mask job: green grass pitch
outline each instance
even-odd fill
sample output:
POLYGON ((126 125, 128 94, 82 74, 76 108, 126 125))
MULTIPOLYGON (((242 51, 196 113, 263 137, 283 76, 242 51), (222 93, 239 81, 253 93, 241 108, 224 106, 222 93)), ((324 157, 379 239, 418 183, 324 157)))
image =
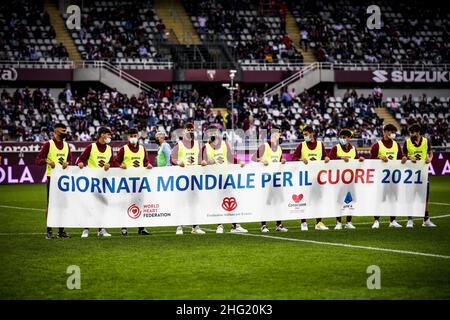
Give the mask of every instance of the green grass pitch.
MULTIPOLYGON (((371 218, 354 218, 356 230, 333 231, 334 219, 325 219, 324 223, 331 227, 329 231, 315 231, 310 219, 308 232, 299 232, 299 221, 286 221, 289 232, 281 234, 273 230, 274 222, 269 223, 271 237, 263 237, 256 223, 242 224, 254 235, 220 234, 190 235, 188 228, 183 236, 175 236, 175 228, 151 228, 151 236, 138 236, 135 229, 130 229, 130 236, 122 238, 114 228, 112 238, 98 238, 93 229, 88 239, 80 239, 81 229, 68 230, 72 235, 71 239, 44 240, 45 223, 44 219, 45 185, 0 186, 0 245, 1 255, 0 278, 0 299, 450 299, 450 177, 432 177, 431 181, 430 210, 432 219, 439 227, 432 229, 422 228, 420 219, 415 220, 415 229, 388 229, 387 218, 382 218, 380 230, 371 230, 371 218), (68 290, 66 284, 68 275, 66 271, 69 265, 78 265, 81 271, 81 290, 68 290), (381 290, 368 290, 366 282, 370 275, 366 271, 369 265, 378 265, 381 271, 381 290), (375 251, 366 247, 391 249, 393 251, 375 251), (328 243, 348 244, 353 246, 333 246, 328 243), (427 253, 432 255, 418 255, 414 253, 427 253), (302 240, 312 240, 317 242, 306 242, 302 240), (21 208, 36 208, 31 210, 21 208)), ((405 226, 405 218, 400 218, 401 223, 405 226)))

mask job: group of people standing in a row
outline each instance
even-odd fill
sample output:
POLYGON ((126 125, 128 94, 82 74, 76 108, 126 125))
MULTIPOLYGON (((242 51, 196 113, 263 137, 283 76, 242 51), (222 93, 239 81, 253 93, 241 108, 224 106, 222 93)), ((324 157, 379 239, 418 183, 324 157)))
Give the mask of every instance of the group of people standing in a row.
MULTIPOLYGON (((174 165, 178 166, 238 164, 245 166, 244 162, 239 162, 234 156, 229 144, 225 141, 219 128, 213 125, 207 129, 208 141, 203 147, 195 138, 193 124, 189 123, 185 125, 183 135, 173 148, 165 141, 165 134, 160 132, 156 134, 156 140, 159 145, 156 161, 157 167, 174 165)), ((98 137, 97 141, 87 146, 75 163, 81 170, 85 167, 109 169, 111 167, 119 167, 123 169, 134 168, 153 169, 144 146, 139 144, 139 131, 133 127, 127 131, 128 143, 121 148, 115 158, 110 145, 111 139, 111 130, 102 126, 98 131, 98 137)), ((414 162, 423 160, 427 163, 431 162, 433 155, 429 141, 420 134, 420 126, 416 124, 409 127, 410 137, 401 148, 395 140, 397 129, 394 125, 389 124, 384 127, 384 137, 372 145, 370 159, 379 159, 385 162, 392 160, 400 160, 403 164, 409 160, 414 162)), ((292 161, 301 161, 306 164, 310 161, 322 160, 327 163, 331 160, 342 160, 346 162, 355 159, 361 161, 365 160, 350 142, 353 133, 348 129, 342 129, 339 134, 339 143, 332 147, 329 153, 325 150, 324 144, 316 139, 313 128, 307 125, 303 130, 304 141, 298 145, 292 157, 292 161)), ((56 124, 54 128, 54 138, 44 144, 36 160, 37 165, 47 165, 47 205, 49 193, 51 171, 57 166, 65 168, 72 163, 72 157, 68 144, 65 140, 67 133, 67 127, 63 124, 56 124)), ((275 162, 286 163, 280 143, 281 131, 279 127, 273 127, 265 142, 260 145, 252 157, 252 161, 259 162, 265 165, 275 162)), ((340 216, 337 219, 335 229, 349 228, 354 229, 351 216, 347 216, 346 223, 343 227, 340 216)), ((424 215, 423 227, 436 227, 429 218, 428 207, 428 186, 427 197, 427 209, 424 215)), ((230 232, 244 233, 248 231, 237 223, 233 223, 230 232)), ((315 225, 315 230, 328 230, 327 226, 318 218, 315 225)), ((396 221, 396 217, 390 217, 389 227, 399 228, 403 227, 396 221)), ((285 232, 289 231, 280 221, 276 221, 276 231, 285 232)), ((193 225, 191 233, 196 234, 205 234, 199 225, 193 225)), ((63 228, 59 228, 58 237, 63 238, 71 237, 63 228)), ((111 236, 105 228, 99 228, 97 236, 111 236)), ((308 226, 306 220, 302 218, 300 227, 302 231, 308 231, 308 226)), ((46 239, 53 238, 52 227, 47 227, 46 239)), ((138 230, 139 235, 148 235, 149 231, 142 226, 138 230)), ((261 232, 270 232, 265 220, 261 225, 261 232)), ((379 229, 379 217, 375 217, 372 229, 379 229)), ((218 224, 216 233, 224 233, 223 224, 218 224)), ((413 219, 409 217, 406 227, 413 228, 413 219)), ((178 226, 175 234, 183 234, 183 226, 178 226)), ((89 236, 89 229, 85 228, 82 233, 83 238, 89 236)), ((120 233, 124 236, 128 235, 128 228, 122 228, 120 233)))

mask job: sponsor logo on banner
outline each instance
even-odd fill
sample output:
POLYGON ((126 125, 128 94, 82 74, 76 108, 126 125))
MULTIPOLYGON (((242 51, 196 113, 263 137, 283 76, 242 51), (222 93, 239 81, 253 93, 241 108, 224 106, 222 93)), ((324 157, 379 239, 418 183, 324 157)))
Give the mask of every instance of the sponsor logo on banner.
POLYGON ((237 202, 235 198, 233 197, 225 197, 222 201, 222 205, 221 205, 223 209, 230 212, 236 209, 237 207, 237 202))
POLYGON ((159 218, 170 217, 171 215, 171 213, 167 212, 161 212, 161 208, 159 203, 151 203, 147 204, 144 204, 143 207, 143 218, 159 218))
POLYGON ((304 212, 304 208, 306 205, 306 203, 302 201, 304 197, 305 196, 301 193, 297 194, 293 194, 291 197, 291 198, 293 202, 289 202, 288 206, 290 213, 300 213, 304 212))
POLYGON ((342 210, 354 210, 352 203, 353 201, 353 197, 351 193, 352 192, 348 192, 345 197, 344 200, 344 204, 342 208, 342 210))
POLYGON ((140 217, 142 212, 139 207, 135 204, 133 204, 128 208, 127 212, 130 218, 135 219, 136 219, 140 217))

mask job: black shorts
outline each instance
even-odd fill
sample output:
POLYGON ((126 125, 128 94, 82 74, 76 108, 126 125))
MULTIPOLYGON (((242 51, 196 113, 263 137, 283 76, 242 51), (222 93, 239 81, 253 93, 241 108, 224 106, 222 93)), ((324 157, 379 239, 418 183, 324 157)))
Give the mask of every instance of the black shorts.
POLYGON ((46 187, 47 191, 47 207, 49 202, 49 198, 50 182, 50 177, 47 177, 47 183, 46 187))

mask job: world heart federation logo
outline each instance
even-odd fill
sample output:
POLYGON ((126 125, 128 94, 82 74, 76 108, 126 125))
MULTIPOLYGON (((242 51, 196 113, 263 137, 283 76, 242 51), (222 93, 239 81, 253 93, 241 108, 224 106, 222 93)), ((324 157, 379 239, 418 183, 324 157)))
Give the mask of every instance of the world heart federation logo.
POLYGON ((135 219, 139 218, 142 212, 139 208, 139 207, 134 204, 133 204, 128 208, 127 212, 130 218, 135 219))
POLYGON ((225 197, 222 202, 222 208, 227 211, 233 211, 235 208, 236 210, 237 204, 236 199, 233 197, 225 197))
POLYGON ((294 194, 293 196, 292 194, 292 199, 295 203, 299 203, 303 198, 303 194, 297 194, 299 195, 294 194))

